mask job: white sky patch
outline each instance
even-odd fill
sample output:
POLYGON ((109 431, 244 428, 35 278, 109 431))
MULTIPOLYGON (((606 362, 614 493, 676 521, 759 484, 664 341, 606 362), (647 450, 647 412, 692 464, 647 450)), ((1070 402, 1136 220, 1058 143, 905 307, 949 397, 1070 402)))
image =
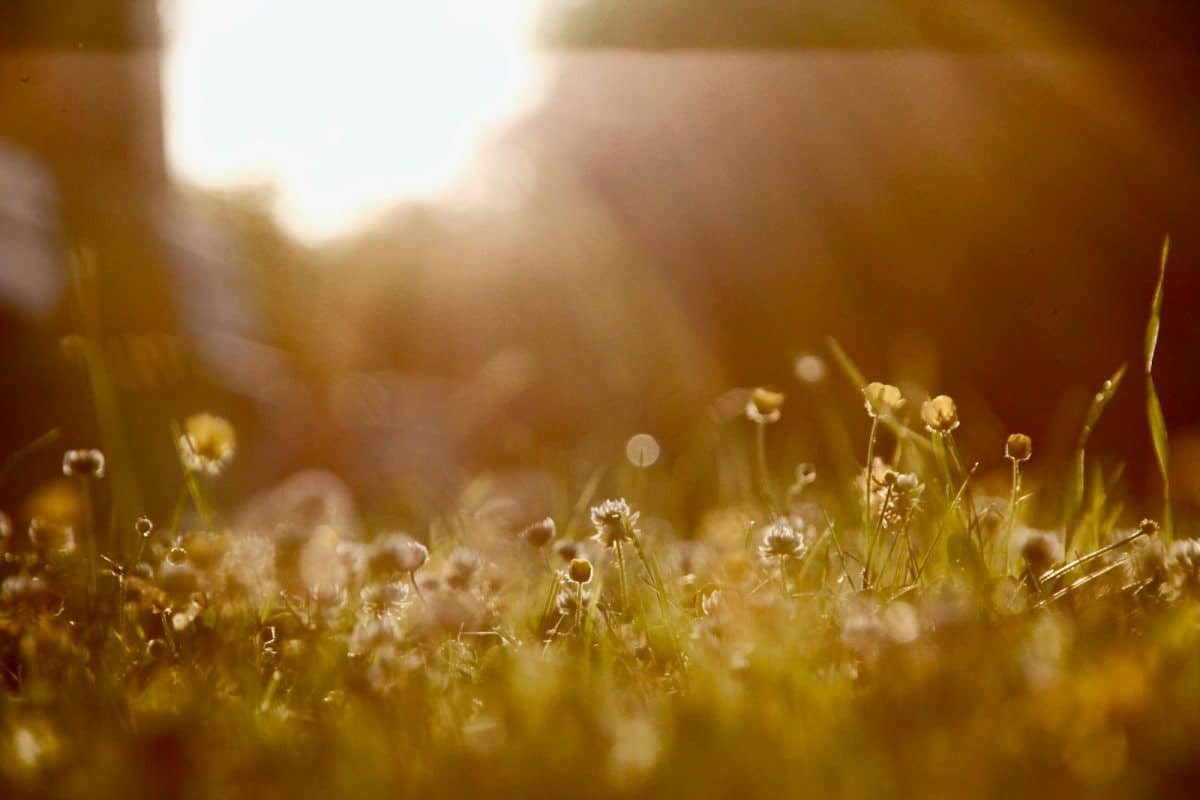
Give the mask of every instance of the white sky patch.
POLYGON ((163 17, 170 43, 164 70, 168 157, 176 175, 206 188, 269 182, 279 189, 279 217, 291 232, 310 242, 343 233, 399 200, 434 197, 464 177, 481 143, 504 122, 519 113, 534 98, 534 68, 525 42, 538 0, 166 0, 163 17))

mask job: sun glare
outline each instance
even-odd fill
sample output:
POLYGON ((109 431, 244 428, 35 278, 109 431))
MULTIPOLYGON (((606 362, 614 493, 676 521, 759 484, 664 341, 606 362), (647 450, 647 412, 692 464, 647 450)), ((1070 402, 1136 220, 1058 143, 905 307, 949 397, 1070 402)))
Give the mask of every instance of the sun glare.
POLYGON ((532 98, 533 75, 525 40, 537 0, 342 0, 170 0, 163 10, 170 43, 165 68, 166 122, 169 159, 177 176, 206 188, 266 182, 278 188, 277 211, 283 224, 303 239, 316 240, 348 231, 397 200, 434 197, 462 178, 481 142, 532 98))

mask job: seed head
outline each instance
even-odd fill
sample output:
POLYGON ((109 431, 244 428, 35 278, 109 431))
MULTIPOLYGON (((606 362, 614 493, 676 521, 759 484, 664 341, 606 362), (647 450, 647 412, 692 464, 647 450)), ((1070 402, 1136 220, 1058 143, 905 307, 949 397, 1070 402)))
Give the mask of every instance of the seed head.
POLYGON ((403 612, 409 603, 410 591, 408 585, 401 581, 389 581, 378 583, 371 583, 361 589, 360 598, 362 610, 370 616, 382 616, 386 614, 398 614, 403 612))
POLYGON ((1170 547, 1169 556, 1170 567, 1178 582, 1190 586, 1194 586, 1200 582, 1200 539, 1180 539, 1173 542, 1170 547))
POLYGON ((229 421, 221 417, 208 413, 199 413, 191 416, 185 421, 179 444, 182 461, 188 470, 216 477, 223 473, 232 461, 236 453, 236 431, 229 421))
POLYGON ((570 539, 562 539, 554 544, 554 551, 557 556, 565 561, 569 562, 580 555, 581 550, 578 541, 570 539))
POLYGON ((906 401, 899 388, 893 385, 877 382, 873 382, 864 387, 863 392, 867 413, 873 418, 894 416, 905 407, 906 401))
POLYGON ((1059 538, 1043 531, 1029 530, 1026 535, 1021 547, 1021 554, 1033 573, 1039 575, 1064 558, 1064 549, 1063 544, 1059 538))
POLYGON ((521 538, 532 547, 539 548, 543 546, 553 539, 556 534, 556 526, 554 521, 550 516, 527 526, 521 534, 521 538))
POLYGON ((748 400, 745 411, 747 418, 756 423, 765 424, 777 422, 781 415, 781 408, 786 396, 781 392, 775 391, 759 386, 752 391, 748 400))
POLYGON ((97 479, 103 478, 105 474, 105 456, 99 449, 76 449, 66 451, 63 456, 62 471, 64 476, 97 479))
POLYGON ((1149 519, 1143 519, 1139 524, 1137 530, 1137 534, 1143 536, 1152 536, 1158 533, 1160 526, 1156 521, 1149 519))
POLYGON ((377 537, 371 545, 371 551, 368 559, 369 571, 378 576, 385 576, 395 573, 414 573, 426 564, 429 554, 425 545, 402 533, 393 533, 377 537))
POLYGON ((951 397, 943 394, 932 398, 923 403, 921 411, 922 419, 929 433, 949 433, 958 428, 960 423, 955 402, 951 397))
POLYGON ((63 557, 71 555, 76 550, 76 544, 74 528, 69 525, 58 523, 42 517, 35 517, 29 522, 28 533, 31 542, 37 551, 49 557, 63 557))
POLYGON ((1027 461, 1031 458, 1032 452, 1032 439, 1027 435, 1019 433, 1014 433, 1008 437, 1005 450, 1006 457, 1011 460, 1018 463, 1027 461))
POLYGON ((448 568, 445 573, 444 577, 448 585, 456 589, 462 589, 468 586, 483 564, 482 560, 478 553, 468 548, 461 547, 452 552, 449 558, 448 568))
POLYGON ((632 512, 625 499, 608 499, 591 509, 591 520, 596 532, 592 538, 608 548, 614 547, 617 542, 633 539, 638 533, 639 512, 632 512))
POLYGON ((587 558, 577 557, 572 560, 568 566, 567 570, 567 574, 570 580, 577 584, 586 584, 590 582, 593 574, 593 568, 591 563, 587 558))

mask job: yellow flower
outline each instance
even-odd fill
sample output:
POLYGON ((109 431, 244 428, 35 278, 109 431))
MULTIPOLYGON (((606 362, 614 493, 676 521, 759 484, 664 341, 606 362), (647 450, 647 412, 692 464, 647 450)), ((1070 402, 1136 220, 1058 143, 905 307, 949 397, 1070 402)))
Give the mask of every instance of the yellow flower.
POLYGON ((745 411, 746 415, 751 421, 762 424, 775 422, 780 418, 782 405, 786 396, 781 392, 774 391, 763 387, 758 387, 752 391, 748 400, 745 411))
POLYGON ((939 395, 924 402, 921 411, 922 419, 930 433, 949 433, 955 430, 960 423, 955 402, 952 398, 946 395, 939 395))
POLYGON ((185 421, 179 445, 184 466, 191 471, 214 476, 220 475, 234 458, 236 451, 236 431, 229 421, 221 417, 208 413, 199 413, 191 416, 185 421))
POLYGON ((872 382, 863 389, 866 410, 871 417, 876 418, 887 416, 893 416, 905 407, 906 402, 899 388, 895 386, 878 382, 872 382))

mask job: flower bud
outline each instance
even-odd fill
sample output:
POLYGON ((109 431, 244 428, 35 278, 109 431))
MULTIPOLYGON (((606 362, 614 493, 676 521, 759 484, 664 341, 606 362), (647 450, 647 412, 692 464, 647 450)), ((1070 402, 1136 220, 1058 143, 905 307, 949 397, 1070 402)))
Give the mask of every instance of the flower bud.
POLYGON ((878 418, 886 416, 893 416, 905 407, 906 401, 898 387, 878 382, 872 382, 863 389, 866 410, 872 418, 878 418))
POLYGON ((1009 436, 1006 443, 1005 453, 1007 458, 1015 462, 1024 462, 1030 460, 1032 453, 1032 439, 1026 434, 1016 433, 1009 436))
POLYGON ((572 560, 568 566, 568 577, 574 582, 578 584, 585 584, 591 581, 593 571, 592 564, 588 559, 577 557, 572 560))
POLYGON ((956 405, 952 398, 944 394, 931 398, 923 403, 921 411, 922 419, 927 429, 932 433, 949 433, 955 430, 960 424, 956 405))
POLYGON ((751 393, 746 408, 746 415, 752 421, 763 424, 775 422, 780 418, 782 406, 786 396, 781 392, 774 391, 763 387, 757 387, 751 393))

